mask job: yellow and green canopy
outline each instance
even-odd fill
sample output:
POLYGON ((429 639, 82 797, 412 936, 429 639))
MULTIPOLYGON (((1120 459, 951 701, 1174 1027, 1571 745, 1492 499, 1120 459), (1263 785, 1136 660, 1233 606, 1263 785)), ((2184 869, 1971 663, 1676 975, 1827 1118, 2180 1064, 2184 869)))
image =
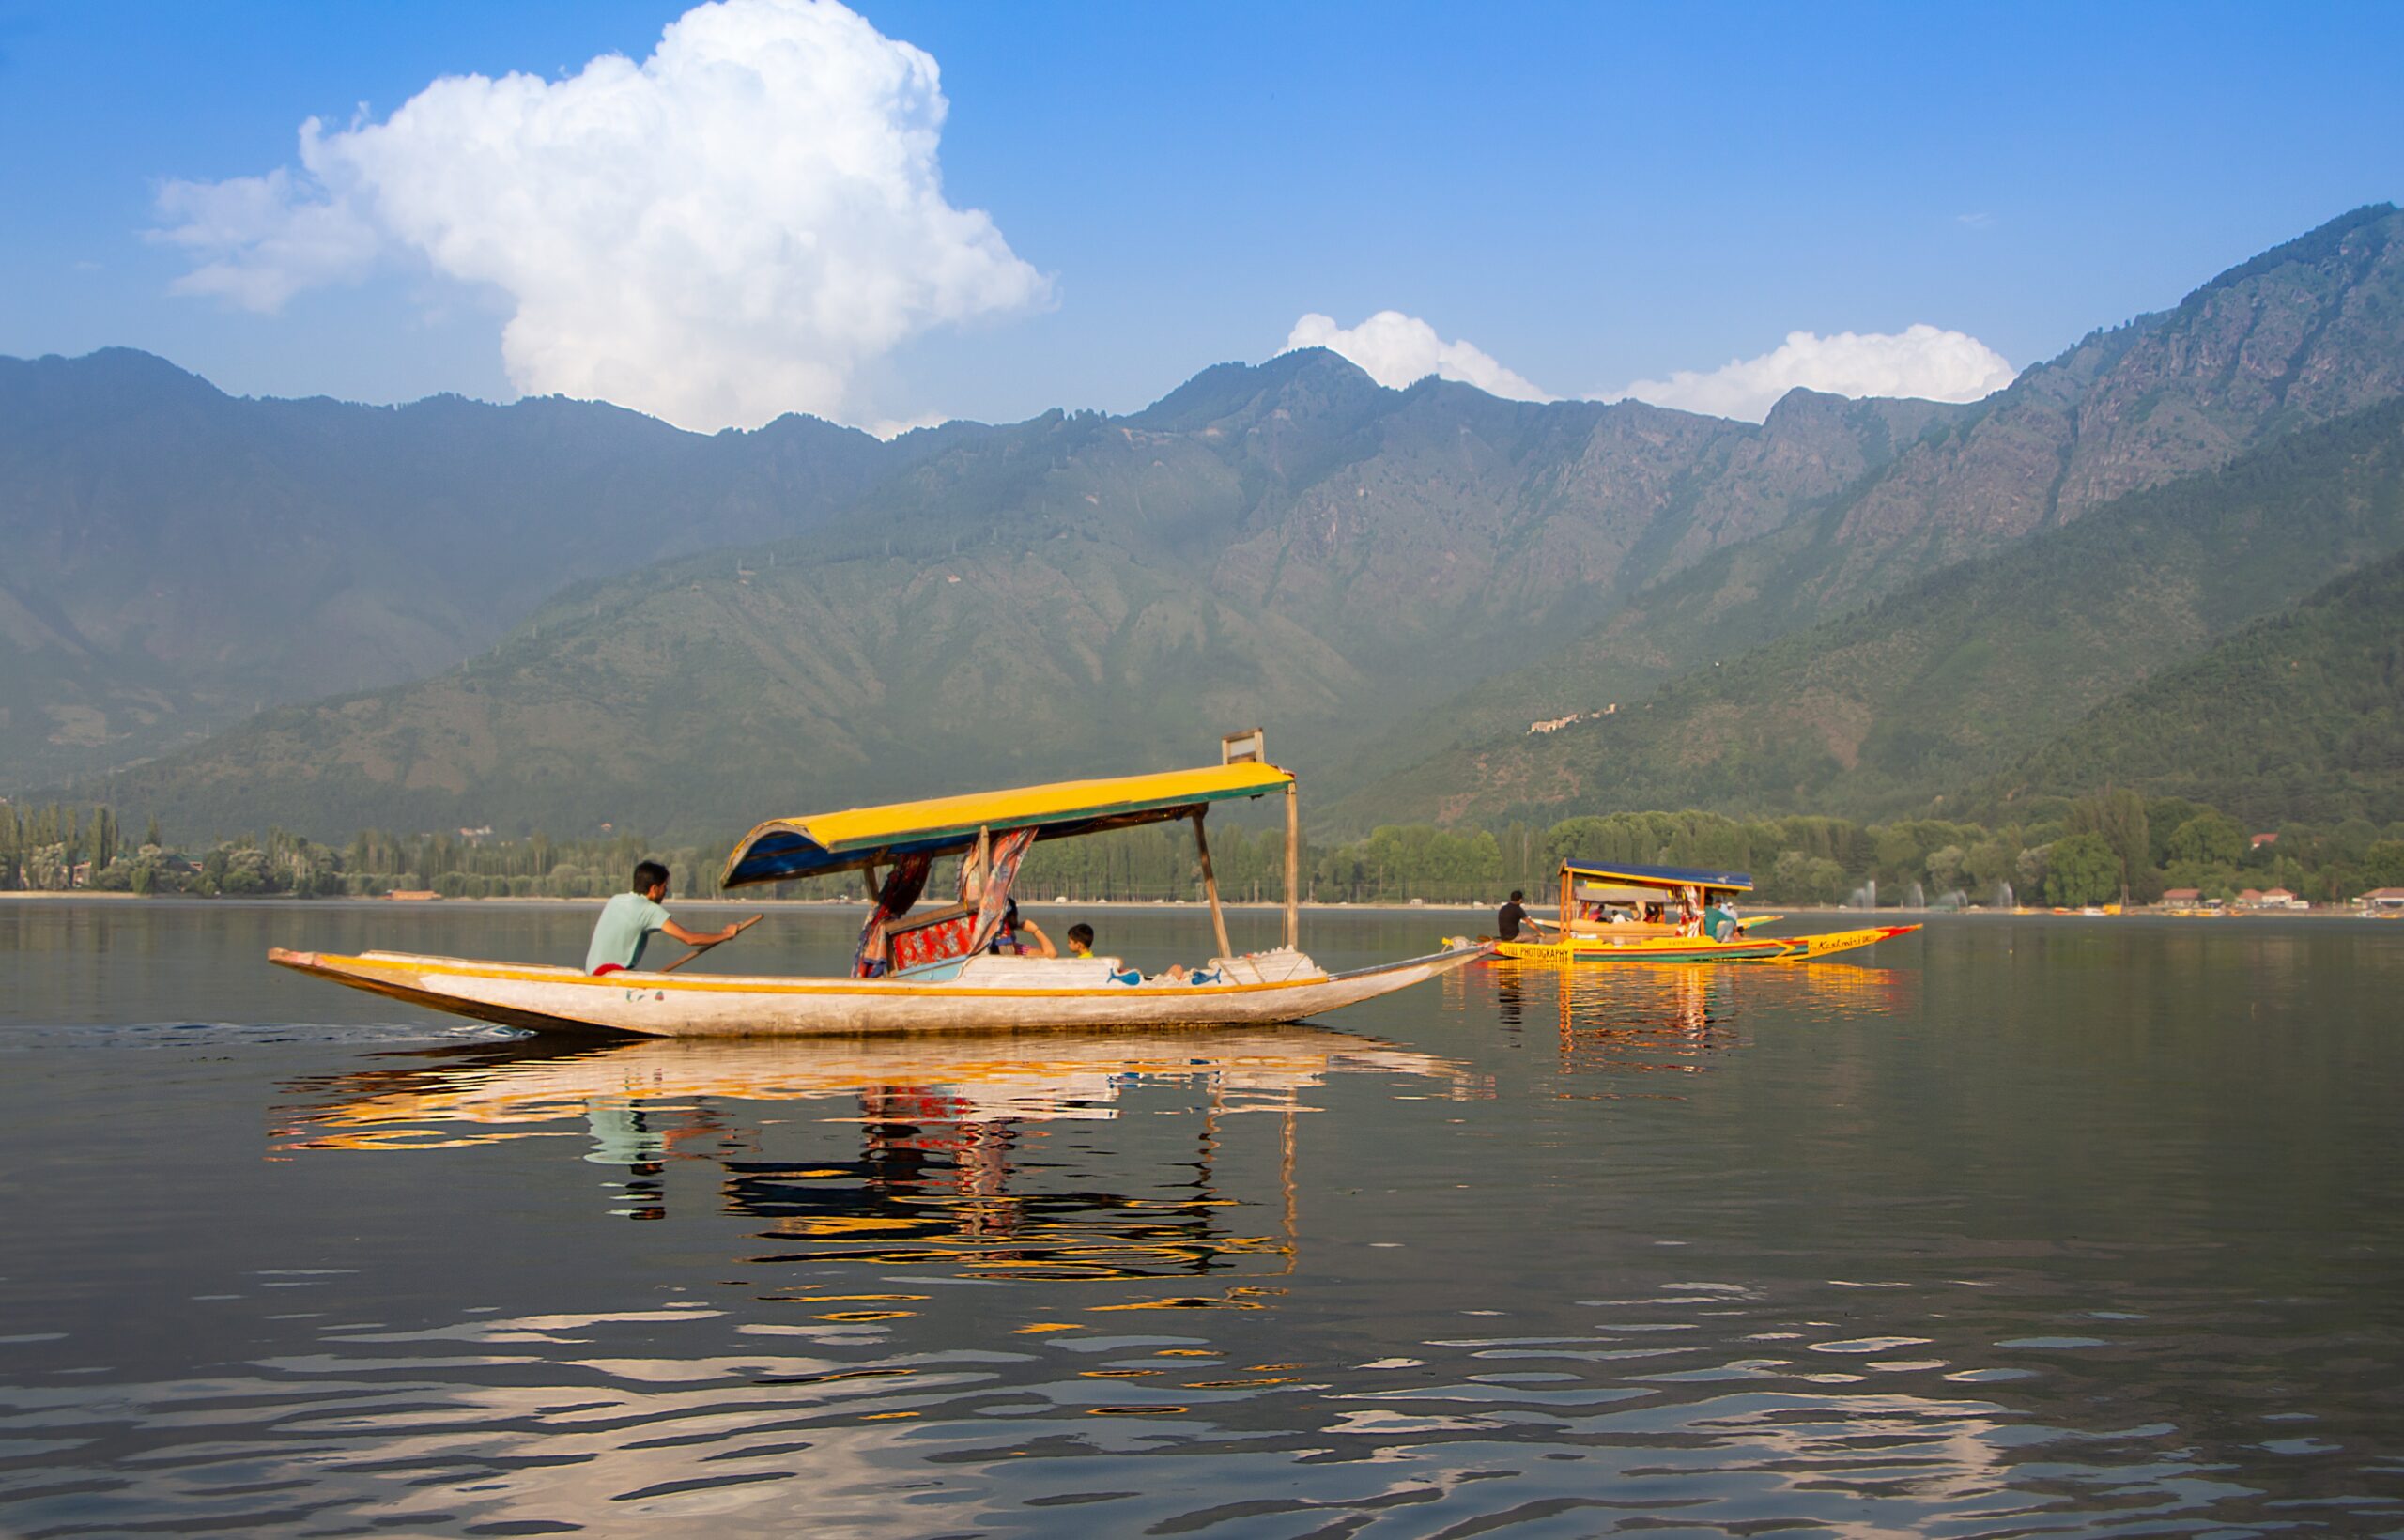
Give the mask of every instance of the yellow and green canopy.
POLYGON ((1651 889, 1672 889, 1690 886, 1708 890, 1750 891, 1753 886, 1751 876, 1744 872, 1661 866, 1587 863, 1565 861, 1563 868, 1568 875, 1651 889))
POLYGON ((1061 838, 1183 817, 1214 802, 1259 796, 1292 784, 1291 773, 1267 763, 1244 762, 1131 777, 1060 782, 768 821, 752 829, 731 854, 719 883, 725 887, 858 870, 914 854, 948 855, 973 848, 982 829, 997 834, 1032 826, 1041 839, 1061 838))

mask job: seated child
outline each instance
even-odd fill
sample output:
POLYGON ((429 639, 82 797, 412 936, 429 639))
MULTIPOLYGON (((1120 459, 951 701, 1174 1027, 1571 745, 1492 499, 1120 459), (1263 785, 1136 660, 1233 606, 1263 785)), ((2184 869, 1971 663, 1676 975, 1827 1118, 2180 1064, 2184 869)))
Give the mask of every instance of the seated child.
MULTIPOLYGON (((1090 925, 1081 922, 1069 928, 1066 936, 1071 958, 1090 959, 1096 933, 1090 925)), ((1180 964, 1175 964, 1157 978, 1173 982, 1215 983, 1220 981, 1217 971, 1189 970, 1180 964)), ((1133 985, 1145 982, 1144 976, 1135 968, 1113 970, 1112 982, 1133 985)))

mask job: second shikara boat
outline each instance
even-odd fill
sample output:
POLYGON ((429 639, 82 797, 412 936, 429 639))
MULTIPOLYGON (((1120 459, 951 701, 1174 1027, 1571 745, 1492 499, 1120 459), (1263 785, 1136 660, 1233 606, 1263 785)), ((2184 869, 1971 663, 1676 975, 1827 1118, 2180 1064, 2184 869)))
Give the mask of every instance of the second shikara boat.
POLYGON ((1772 962, 1810 960, 1861 947, 1919 930, 1919 924, 1882 926, 1813 935, 1767 936, 1751 933, 1783 916, 1757 916, 1721 926, 1714 923, 1730 895, 1752 891, 1749 873, 1672 867, 1564 862, 1560 870, 1560 916, 1549 937, 1497 942, 1495 950, 1507 958, 1546 962, 1772 962))
POLYGON ((1035 786, 771 821, 756 826, 732 853, 719 883, 723 889, 854 870, 865 874, 872 905, 850 974, 840 977, 747 976, 633 970, 591 977, 578 968, 377 951, 353 956, 272 948, 270 962, 339 983, 461 1016, 532 1030, 582 1029, 660 1037, 824 1036, 1084 1026, 1116 1028, 1289 1023, 1398 991, 1457 968, 1488 951, 1481 943, 1366 969, 1329 973, 1300 949, 1298 806, 1294 775, 1267 762, 1256 732, 1225 740, 1221 765, 1158 774, 1035 786), (1147 978, 1113 957, 1040 958, 992 953, 1022 859, 1032 843, 1172 820, 1192 821, 1218 955, 1187 974, 1147 978), (1239 956, 1231 946, 1210 858, 1203 818, 1214 803, 1282 794, 1287 825, 1284 946, 1239 956), (914 914, 936 858, 962 857, 958 901, 914 914))

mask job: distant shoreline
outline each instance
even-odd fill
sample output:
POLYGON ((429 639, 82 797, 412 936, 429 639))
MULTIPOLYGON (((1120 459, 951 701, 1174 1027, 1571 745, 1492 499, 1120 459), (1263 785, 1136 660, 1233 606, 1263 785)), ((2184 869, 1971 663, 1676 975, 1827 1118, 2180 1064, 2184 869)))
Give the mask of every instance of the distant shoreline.
MULTIPOLYGON (((603 898, 524 897, 444 898, 402 900, 359 896, 306 898, 288 894, 208 897, 192 894, 139 894, 89 889, 57 890, 0 890, 0 902, 14 901, 187 905, 297 906, 407 911, 475 905, 596 909, 608 901, 603 898)), ((2082 915, 2034 907, 2025 910, 1970 907, 1952 909, 1764 903, 1748 907, 1793 916, 1890 916, 2121 919, 2382 918, 2350 907, 2320 906, 2302 910, 2228 911, 2207 916, 2147 909, 2116 916, 2082 915)), ((721 897, 670 898, 673 908, 866 912, 865 901, 721 897)), ((1492 914, 1494 904, 1406 901, 1304 901, 1299 907, 1312 913, 1436 914, 1492 914)), ((1037 912, 1084 908, 1120 911, 1208 909, 1208 901, 1196 900, 1022 900, 1022 908, 1037 912)), ((1277 913, 1284 907, 1279 901, 1222 901, 1227 912, 1277 913)))

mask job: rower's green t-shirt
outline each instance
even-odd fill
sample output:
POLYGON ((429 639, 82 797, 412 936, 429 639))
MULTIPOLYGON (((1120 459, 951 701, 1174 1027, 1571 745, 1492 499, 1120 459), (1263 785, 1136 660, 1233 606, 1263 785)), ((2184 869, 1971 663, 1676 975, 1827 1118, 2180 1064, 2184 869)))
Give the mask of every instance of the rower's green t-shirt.
POLYGON ((661 929, 670 919, 667 909, 640 893, 622 892, 609 899, 596 921, 584 967, 589 974, 605 964, 614 962, 631 970, 637 966, 649 934, 661 929))

